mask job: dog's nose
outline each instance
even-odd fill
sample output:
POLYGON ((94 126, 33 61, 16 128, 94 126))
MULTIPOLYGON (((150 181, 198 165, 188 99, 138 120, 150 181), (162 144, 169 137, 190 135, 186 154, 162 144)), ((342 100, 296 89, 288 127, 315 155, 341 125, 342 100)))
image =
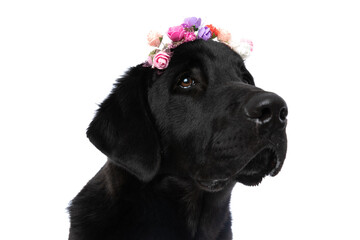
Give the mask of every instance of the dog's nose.
POLYGON ((269 125, 281 127, 285 127, 286 125, 288 110, 286 103, 281 97, 273 93, 269 92, 261 92, 251 97, 247 102, 244 107, 245 114, 250 120, 254 120, 259 124, 265 125, 269 125))

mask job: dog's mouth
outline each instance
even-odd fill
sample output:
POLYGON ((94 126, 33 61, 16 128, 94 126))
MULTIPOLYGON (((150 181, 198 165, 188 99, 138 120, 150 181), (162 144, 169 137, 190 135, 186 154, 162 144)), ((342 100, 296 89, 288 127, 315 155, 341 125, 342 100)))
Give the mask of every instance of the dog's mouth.
POLYGON ((232 175, 227 177, 225 176, 221 178, 208 179, 196 178, 196 181, 199 187, 204 190, 210 192, 217 192, 222 190, 228 185, 235 180, 248 186, 254 186, 259 185, 266 176, 276 176, 280 171, 282 167, 285 157, 286 150, 285 152, 286 147, 281 147, 277 149, 271 146, 273 145, 269 145, 264 147, 251 157, 249 161, 242 168, 232 175))
POLYGON ((201 188, 206 191, 211 192, 216 192, 222 190, 228 184, 229 180, 229 178, 225 178, 225 179, 206 180, 197 179, 197 182, 200 187, 201 188))
POLYGON ((272 148, 267 147, 263 149, 253 157, 245 167, 239 172, 237 176, 237 180, 242 183, 249 186, 254 186, 260 184, 263 178, 269 175, 272 176, 276 176, 279 172, 282 166, 283 160, 280 158, 278 153, 272 148))

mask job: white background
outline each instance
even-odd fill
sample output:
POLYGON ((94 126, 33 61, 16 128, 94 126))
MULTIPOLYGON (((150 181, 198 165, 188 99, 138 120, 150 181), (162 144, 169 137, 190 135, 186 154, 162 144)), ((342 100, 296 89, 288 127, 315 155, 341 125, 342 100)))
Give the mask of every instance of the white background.
POLYGON ((233 191, 232 204, 234 239, 360 239, 359 154, 359 62, 360 49, 359 24, 359 8, 355 1, 205 1, 120 1, 9 1, 0 2, 0 190, 0 218, 1 222, 0 239, 67 239, 69 224, 66 208, 68 203, 104 163, 106 159, 86 138, 85 131, 98 105, 109 93, 115 80, 128 68, 145 60, 148 53, 146 38, 148 31, 153 29, 165 32, 168 27, 181 24, 185 17, 195 16, 203 18, 206 22, 228 29, 234 36, 251 38, 254 43, 254 53, 246 62, 258 85, 263 89, 276 92, 287 101, 289 108, 288 137, 289 143, 287 159, 281 173, 276 178, 266 178, 259 187, 246 187, 238 184, 233 191))

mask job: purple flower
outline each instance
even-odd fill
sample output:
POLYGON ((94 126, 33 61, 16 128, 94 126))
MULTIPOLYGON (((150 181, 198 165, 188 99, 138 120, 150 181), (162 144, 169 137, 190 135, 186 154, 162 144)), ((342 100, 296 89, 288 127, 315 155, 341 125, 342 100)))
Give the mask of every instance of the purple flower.
POLYGON ((206 27, 201 27, 203 28, 199 29, 197 38, 200 39, 206 40, 206 41, 210 39, 212 36, 212 34, 210 28, 209 28, 205 26, 206 27))
POLYGON ((199 27, 201 24, 201 18, 191 17, 185 19, 183 24, 181 25, 185 28, 190 28, 194 26, 196 27, 194 28, 199 28, 199 27))

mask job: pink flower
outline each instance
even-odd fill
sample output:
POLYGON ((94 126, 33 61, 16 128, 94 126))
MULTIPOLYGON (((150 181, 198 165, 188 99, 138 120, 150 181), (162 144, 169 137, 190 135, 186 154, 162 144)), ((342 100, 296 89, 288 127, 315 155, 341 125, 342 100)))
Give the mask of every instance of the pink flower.
POLYGON ((185 38, 185 42, 188 42, 196 40, 196 36, 194 32, 185 32, 184 36, 185 38))
POLYGON ((158 32, 154 31, 150 31, 147 36, 148 44, 151 46, 155 47, 159 47, 161 43, 163 36, 163 35, 158 32))
POLYGON ((175 42, 181 41, 184 37, 185 32, 184 28, 180 25, 181 26, 170 27, 167 34, 170 39, 175 42))
POLYGON ((163 51, 159 51, 154 57, 152 61, 153 62, 152 67, 155 68, 161 69, 159 70, 167 68, 168 65, 171 57, 169 54, 163 51))
POLYGON ((219 31, 217 37, 218 40, 222 42, 229 42, 231 38, 231 34, 226 30, 222 29, 218 29, 219 31))
POLYGON ((147 62, 151 67, 153 64, 153 57, 152 56, 148 56, 147 62))

